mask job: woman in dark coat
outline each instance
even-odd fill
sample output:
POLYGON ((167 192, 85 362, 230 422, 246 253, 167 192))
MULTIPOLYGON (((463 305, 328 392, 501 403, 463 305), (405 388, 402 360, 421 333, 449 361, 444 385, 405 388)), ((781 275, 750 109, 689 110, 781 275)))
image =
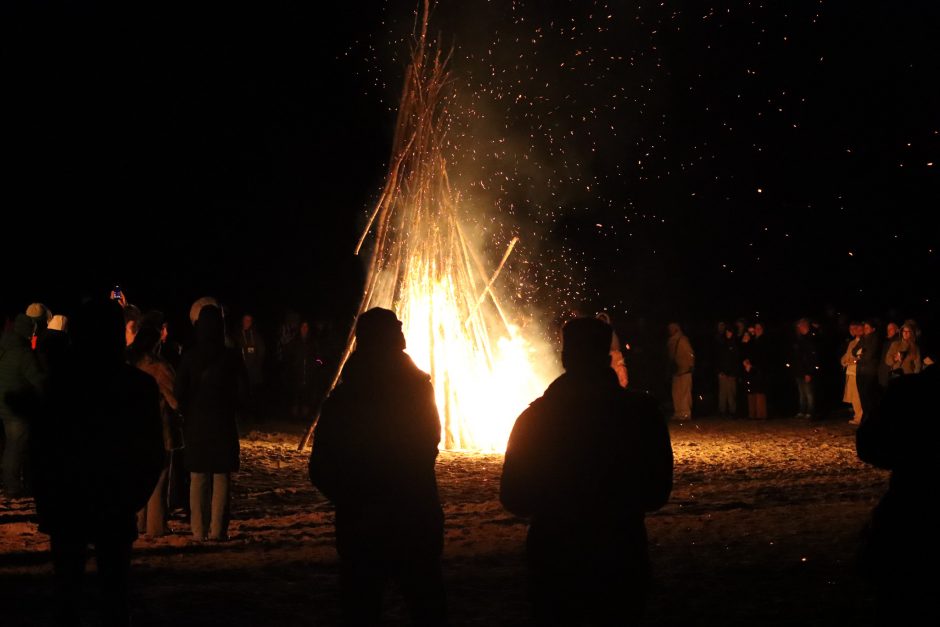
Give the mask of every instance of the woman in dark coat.
POLYGON ((218 307, 208 305, 201 309, 196 325, 197 345, 183 356, 176 382, 176 395, 184 419, 185 465, 191 475, 190 498, 192 534, 196 540, 226 540, 229 520, 231 473, 239 470, 239 443, 236 416, 240 401, 245 398, 248 379, 238 350, 225 348, 223 320, 218 307))

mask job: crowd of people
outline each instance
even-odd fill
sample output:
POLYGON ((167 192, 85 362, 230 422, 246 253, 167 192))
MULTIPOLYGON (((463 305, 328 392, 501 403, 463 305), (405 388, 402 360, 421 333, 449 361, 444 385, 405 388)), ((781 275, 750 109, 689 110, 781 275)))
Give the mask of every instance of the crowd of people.
MULTIPOLYGON (((239 419, 264 411, 267 345, 246 313, 235 330, 227 329, 224 308, 213 298, 198 299, 189 311, 195 340, 183 351, 159 311, 142 313, 115 290, 109 300, 89 300, 77 311, 73 323, 36 302, 14 318, 0 341, 0 416, 4 430, 3 488, 7 497, 34 495, 40 530, 50 535, 59 624, 76 624, 88 546, 95 546, 105 625, 128 625, 127 583, 132 545, 140 533, 155 537, 168 533, 168 510, 183 499, 194 542, 228 540, 232 474, 240 470, 239 419)), ((538 625, 635 624, 643 614, 650 578, 644 515, 665 505, 672 488, 673 459, 667 422, 654 396, 630 389, 622 347, 606 316, 568 319, 562 330, 562 375, 516 420, 505 455, 500 497, 507 510, 530 520, 527 551, 533 612, 538 625)), ((285 321, 274 358, 289 365, 289 413, 307 417, 323 402, 308 468, 311 481, 335 506, 343 611, 347 625, 377 625, 385 583, 397 579, 416 625, 443 625, 447 623, 443 570, 444 521, 434 469, 442 432, 429 375, 416 367, 407 353, 401 322, 391 310, 373 309, 359 316, 355 327, 356 349, 345 366, 341 383, 324 401, 322 363, 313 326, 297 318, 285 321)), ((853 324, 840 354, 845 398, 859 427, 859 457, 894 472, 891 495, 879 506, 868 563, 881 575, 900 564, 883 529, 901 530, 914 511, 910 508, 913 463, 897 452, 904 443, 896 428, 926 393, 919 373, 933 363, 913 320, 884 326, 872 320, 853 324)), ((706 363, 716 372, 719 413, 735 416, 743 393, 749 418, 765 419, 777 352, 766 343, 765 325, 738 320, 734 325, 721 324, 706 363)), ((802 418, 817 418, 817 388, 825 354, 811 320, 798 320, 783 354, 802 418)), ((691 420, 697 355, 678 323, 670 323, 665 353, 671 366, 673 418, 691 420)), ((910 590, 891 579, 890 594, 909 598, 910 590)))
MULTIPOLYGON (((840 401, 851 408, 850 422, 858 426, 866 412, 871 413, 891 380, 918 373, 934 359, 924 348, 921 331, 915 320, 883 324, 875 318, 848 322, 845 337, 837 339, 821 330, 820 325, 803 317, 793 324, 792 330, 770 339, 765 324, 739 319, 732 324, 719 321, 715 337, 706 348, 704 369, 707 380, 696 376, 696 386, 706 386, 706 392, 698 391, 698 398, 715 398, 714 406, 704 402, 704 413, 727 417, 768 419, 768 393, 784 391, 789 396, 777 399, 777 408, 796 407, 796 418, 819 420, 825 417, 818 398, 837 396, 840 401)), ((697 354, 678 323, 668 325, 667 356, 672 372, 673 417, 678 420, 692 420, 693 383, 697 354)))

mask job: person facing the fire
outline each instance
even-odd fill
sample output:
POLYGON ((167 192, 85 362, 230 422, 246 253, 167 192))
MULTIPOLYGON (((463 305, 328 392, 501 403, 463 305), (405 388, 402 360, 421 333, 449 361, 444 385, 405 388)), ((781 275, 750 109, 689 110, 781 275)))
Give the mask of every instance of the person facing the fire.
POLYGON ((609 362, 611 327, 598 319, 582 318, 569 321, 563 329, 562 363, 566 371, 518 418, 511 433, 503 467, 500 500, 514 514, 530 518, 527 547, 531 595, 537 625, 635 625, 644 612, 650 575, 644 514, 664 506, 672 489, 673 457, 667 425, 655 401, 646 394, 621 389, 609 362))
POLYGON ((400 322, 392 311, 376 307, 360 315, 356 327, 356 349, 343 369, 342 380, 326 401, 314 434, 314 444, 309 463, 310 480, 336 507, 336 540, 341 570, 341 593, 345 625, 372 625, 379 624, 383 592, 387 580, 397 580, 415 625, 445 625, 445 597, 441 567, 443 540, 443 516, 434 469, 442 430, 429 375, 417 368, 404 350, 406 345, 400 322))
POLYGON ((151 495, 164 467, 164 450, 158 385, 151 375, 125 363, 124 321, 121 308, 114 301, 90 301, 77 313, 72 330, 72 345, 51 372, 31 444, 35 468, 35 501, 40 531, 49 535, 54 576, 56 625, 79 625, 84 594, 82 589, 88 545, 95 547, 102 625, 129 626, 128 585, 132 546, 138 535, 135 517, 151 495))
POLYGON ((929 513, 929 503, 936 490, 936 443, 938 439, 938 422, 931 417, 940 380, 940 370, 930 365, 920 373, 891 379, 881 403, 870 413, 865 413, 856 434, 856 448, 859 460, 891 472, 887 490, 873 510, 863 535, 857 562, 875 597, 877 614, 874 624, 883 625, 930 624, 938 613, 934 602, 935 580, 929 573, 940 558, 936 540, 936 519, 929 513))

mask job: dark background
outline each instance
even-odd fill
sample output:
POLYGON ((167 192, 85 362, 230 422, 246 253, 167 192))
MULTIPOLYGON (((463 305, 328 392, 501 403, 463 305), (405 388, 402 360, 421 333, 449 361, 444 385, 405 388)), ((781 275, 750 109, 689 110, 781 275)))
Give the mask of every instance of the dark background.
MULTIPOLYGON (((435 31, 456 48, 453 67, 462 93, 490 89, 474 101, 511 146, 479 172, 509 175, 491 199, 513 232, 522 234, 526 268, 519 259, 508 279, 535 284, 522 297, 554 312, 573 306, 611 309, 620 325, 663 323, 668 317, 702 324, 737 315, 787 321, 800 314, 930 316, 936 298, 937 236, 931 216, 939 198, 940 136, 937 39, 940 9, 926 3, 811 3, 776 8, 755 4, 552 2, 444 2, 434 15, 435 31)), ((3 312, 40 300, 65 311, 84 293, 105 293, 117 282, 141 306, 184 312, 195 297, 214 293, 238 310, 251 308, 272 321, 287 305, 325 318, 347 316, 358 295, 361 267, 351 250, 384 176, 414 2, 307 3, 127 4, 114 2, 10 2, 0 7, 2 214, 3 312)), ((496 238, 488 255, 498 258, 507 237, 496 238)), ((497 141, 491 128, 479 142, 497 141)))

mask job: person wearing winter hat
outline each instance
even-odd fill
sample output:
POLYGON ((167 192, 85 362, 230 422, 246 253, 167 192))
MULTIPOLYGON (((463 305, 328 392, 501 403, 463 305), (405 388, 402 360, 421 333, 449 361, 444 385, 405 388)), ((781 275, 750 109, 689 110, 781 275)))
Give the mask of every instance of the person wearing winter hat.
POLYGON ((37 346, 38 339, 45 331, 49 322, 53 318, 53 314, 46 305, 37 302, 29 305, 26 310, 26 315, 34 322, 35 328, 33 336, 31 338, 31 347, 35 350, 37 346))
POLYGON ((211 305, 219 308, 219 303, 214 297, 206 296, 195 301, 192 305, 190 311, 190 321, 195 326, 201 311, 204 306, 211 305))
POLYGON ((316 429, 308 470, 311 481, 335 506, 336 545, 340 560, 340 587, 345 625, 372 625, 381 623, 383 589, 394 579, 400 584, 414 625, 447 625, 445 592, 440 560, 444 541, 444 521, 434 469, 441 437, 441 424, 429 375, 418 368, 404 351, 407 343, 395 312, 376 307, 360 315, 355 327, 356 349, 344 367, 341 382, 326 401, 316 429))
POLYGON ((26 315, 34 320, 37 324, 41 324, 43 329, 53 317, 52 313, 46 305, 37 302, 29 305, 25 311, 26 315))

